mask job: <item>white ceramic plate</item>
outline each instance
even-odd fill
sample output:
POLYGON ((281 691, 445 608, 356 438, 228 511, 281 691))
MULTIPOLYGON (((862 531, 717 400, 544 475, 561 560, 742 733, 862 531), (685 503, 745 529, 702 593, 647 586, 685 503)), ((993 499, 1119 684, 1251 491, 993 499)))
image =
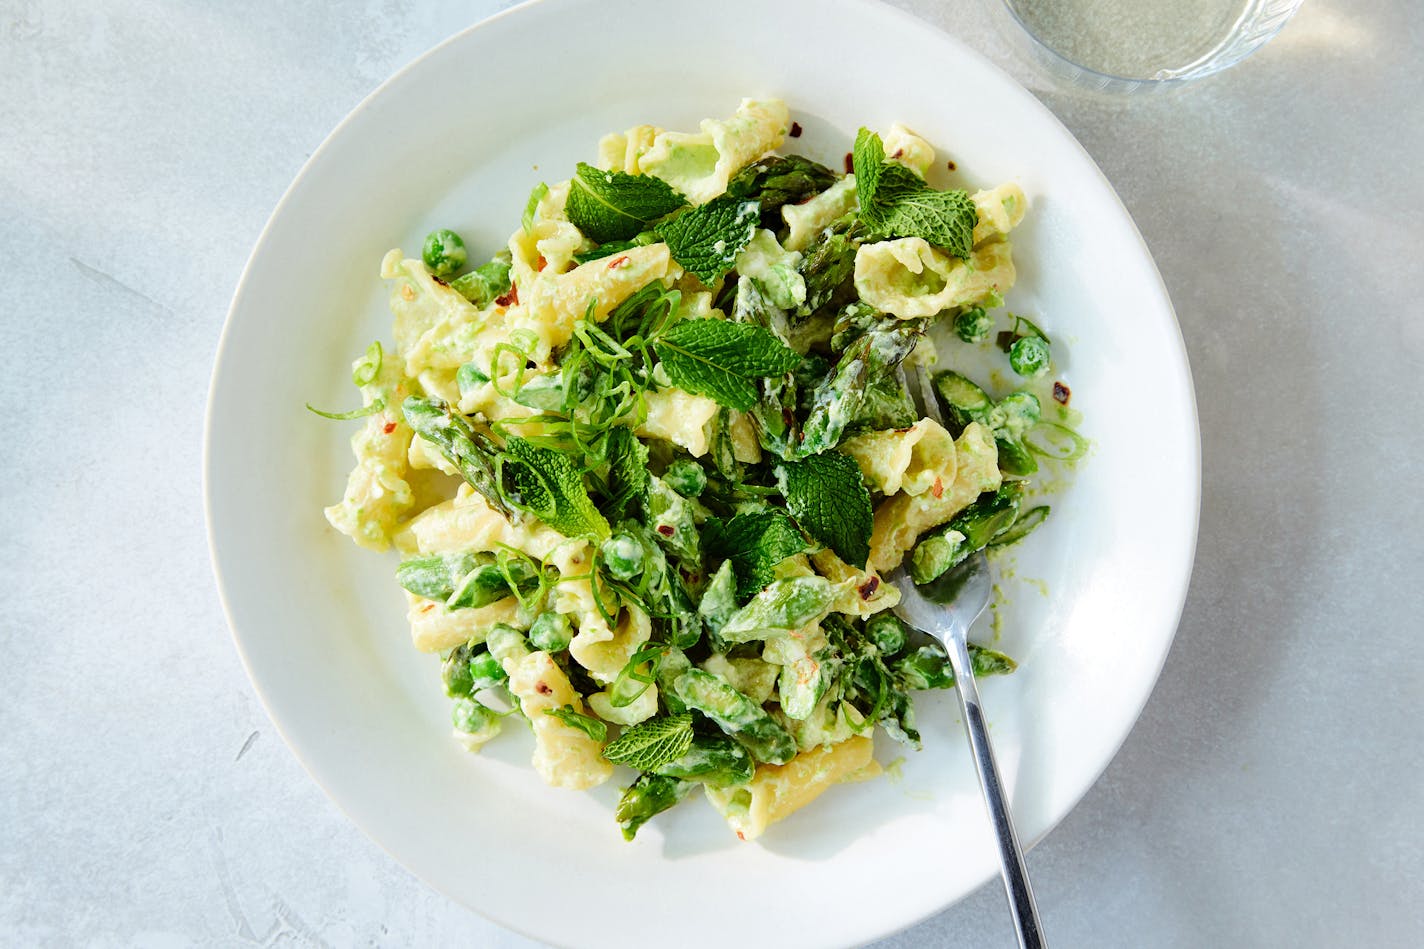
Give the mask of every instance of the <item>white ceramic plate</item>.
MULTIPOLYGON (((327 526, 320 510, 342 493, 352 426, 319 420, 301 406, 350 404, 348 360, 390 330, 377 263, 392 245, 415 251, 428 228, 451 226, 482 256, 507 238, 534 182, 565 178, 605 132, 644 122, 689 129, 702 117, 730 114, 742 95, 785 97, 806 134, 794 147, 837 165, 861 123, 879 129, 898 119, 929 137, 971 186, 1018 180, 1032 207, 1014 246, 1021 277, 1009 300, 1065 343, 1055 350, 1096 448, 1046 525, 1018 553, 1017 575, 1046 583, 1012 582, 1000 646, 1021 661, 1017 675, 984 683, 984 697, 1023 838, 1036 841, 1064 816, 1107 765, 1144 705, 1172 638, 1189 577, 1198 511, 1198 442, 1192 388, 1178 328, 1153 261, 1114 192, 1068 132, 1027 92, 959 42, 887 7, 849 0, 633 0, 545 0, 498 16, 431 51, 359 105, 312 158, 275 211, 248 264, 226 325, 212 385, 207 431, 206 496, 213 559, 229 619, 250 675, 280 731, 313 775, 363 829, 427 882, 504 925, 550 942, 587 947, 640 945, 657 934, 681 946, 823 946, 868 941, 942 910, 996 873, 994 850, 960 727, 943 695, 921 705, 926 750, 907 754, 902 777, 835 789, 752 844, 740 844, 705 804, 689 800, 624 844, 613 821, 614 782, 587 796, 545 788, 527 764, 531 741, 516 727, 476 757, 452 742, 436 661, 411 649, 390 560, 359 550, 327 526)), ((881 737, 886 760, 902 750, 881 737)))

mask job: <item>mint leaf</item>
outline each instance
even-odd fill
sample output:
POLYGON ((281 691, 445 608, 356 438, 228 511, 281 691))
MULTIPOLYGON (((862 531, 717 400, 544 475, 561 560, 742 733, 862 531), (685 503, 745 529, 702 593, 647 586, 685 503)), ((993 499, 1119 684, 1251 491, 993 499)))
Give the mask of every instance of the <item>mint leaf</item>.
POLYGON ((744 603, 763 589, 775 578, 774 568, 786 558, 805 551, 808 545, 789 517, 777 509, 763 512, 738 514, 721 526, 710 520, 704 536, 706 547, 710 554, 731 563, 736 582, 736 599, 739 604, 744 603))
POLYGON ((776 469, 791 514, 806 532, 833 551, 848 564, 863 569, 868 559, 873 513, 870 496, 857 463, 848 456, 832 451, 791 462, 782 462, 776 469))
POLYGON ((873 203, 877 191, 881 171, 887 163, 881 138, 863 126, 858 131, 852 154, 852 165, 856 180, 856 187, 858 202, 862 209, 869 208, 873 203))
POLYGON ((660 179, 650 176, 632 175, 616 171, 605 171, 580 162, 571 184, 566 210, 569 219, 585 236, 598 243, 632 239, 650 223, 686 205, 685 198, 660 179))
POLYGON ((693 736, 691 714, 684 714, 651 719, 629 729, 604 749, 603 754, 608 760, 645 771, 657 768, 682 756, 691 745, 693 736))
POLYGON ((605 450, 609 465, 608 486, 609 503, 606 508, 609 520, 615 523, 640 512, 647 499, 650 480, 648 465, 648 450, 628 427, 617 427, 609 434, 605 450))
POLYGON ((577 729, 585 734, 590 738, 600 743, 606 740, 607 734, 607 727, 606 723, 596 718, 576 712, 571 706, 566 705, 558 708, 544 708, 544 714, 557 718, 566 725, 577 729))
POLYGON ((532 232, 534 219, 538 206, 548 193, 549 189, 546 183, 541 182, 532 189, 524 210, 521 221, 523 231, 527 234, 532 232))
POLYGON ((709 318, 682 321, 653 340, 653 347, 672 384, 691 393, 708 396, 721 404, 740 411, 751 410, 760 400, 754 379, 785 374, 801 363, 801 357, 770 331, 758 326, 709 318))
POLYGON ((610 532, 608 523, 589 497, 581 475, 566 455, 554 450, 536 447, 518 436, 509 436, 506 440, 507 455, 502 466, 507 498, 514 506, 533 514, 559 532, 569 537, 594 536, 600 539, 606 538, 610 532))
POLYGON ((706 284, 710 284, 733 267, 737 256, 753 237, 760 223, 758 202, 723 195, 706 204, 692 208, 655 228, 657 234, 667 243, 671 256, 689 272, 694 274, 706 284))
POLYGON ((879 136, 863 127, 858 133, 852 156, 861 220, 873 235, 882 239, 896 237, 919 237, 958 258, 967 258, 972 251, 972 234, 977 221, 977 211, 967 192, 962 190, 938 191, 927 184, 910 169, 885 159, 883 145, 879 136))

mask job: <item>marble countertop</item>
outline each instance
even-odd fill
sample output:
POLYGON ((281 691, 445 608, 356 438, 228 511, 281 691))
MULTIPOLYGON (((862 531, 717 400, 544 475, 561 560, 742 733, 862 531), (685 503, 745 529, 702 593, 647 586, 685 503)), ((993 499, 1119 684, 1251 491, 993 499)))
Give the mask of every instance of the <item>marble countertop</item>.
MULTIPOLYGON (((0 5, 0 345, 0 401, 14 413, 0 487, 0 943, 19 946, 534 946, 425 888, 340 815, 281 742, 244 675, 220 609, 208 562, 200 494, 201 427, 211 362, 235 280, 268 214, 306 157, 361 97, 425 48, 504 5, 496 2, 202 3, 178 0, 11 0, 0 5)), ((1177 308, 1193 367, 1201 416, 1204 488, 1199 553, 1180 631, 1144 717, 1088 797, 1029 857, 1047 931, 1057 946, 1424 945, 1424 649, 1424 495, 1413 481, 1424 464, 1424 426, 1407 390, 1424 362, 1424 174, 1424 31, 1407 0, 1311 0, 1277 40, 1239 67, 1160 97, 1103 98, 1057 89, 1018 57, 980 0, 900 0, 899 5, 971 42, 1025 82, 1075 133, 1118 189, 1155 255, 1177 308)), ((1002 893, 996 883, 880 947, 1012 945, 1002 893)))

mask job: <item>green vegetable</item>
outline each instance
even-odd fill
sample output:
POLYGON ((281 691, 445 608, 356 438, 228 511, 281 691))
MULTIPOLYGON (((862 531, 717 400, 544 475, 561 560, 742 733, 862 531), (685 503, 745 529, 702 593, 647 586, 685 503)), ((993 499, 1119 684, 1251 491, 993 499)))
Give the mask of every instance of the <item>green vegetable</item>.
POLYGON ((441 675, 448 696, 453 698, 470 695, 477 690, 471 668, 471 658, 478 653, 485 654, 482 646, 474 646, 469 643, 464 643, 451 650, 442 661, 441 675))
POLYGON ((1061 461, 1072 461, 1085 456, 1089 446, 1087 440, 1072 430, 1056 423, 1043 421, 1034 426, 1026 435, 1024 439, 1026 446, 1033 453, 1061 461))
POLYGON ((573 637, 571 624, 566 614, 550 611, 546 611, 539 614, 531 624, 528 635, 532 644, 538 649, 551 654, 567 649, 573 637))
POLYGON ((672 257, 689 272, 696 276, 709 286, 733 267, 737 256, 757 232, 759 221, 759 206, 756 202, 723 195, 703 205, 694 207, 658 225, 654 230, 667 244, 672 257))
POLYGON ((643 175, 632 175, 617 171, 604 171, 584 163, 579 163, 571 185, 566 207, 567 218, 587 237, 599 244, 630 239, 656 220, 686 205, 685 198, 660 179, 643 175))
POLYGON ((494 687, 502 684, 507 680, 508 676, 498 658, 486 650, 476 654, 469 660, 468 669, 472 684, 471 692, 494 687))
POLYGON ((813 392, 795 456, 816 455, 839 443, 849 425, 859 417, 865 403, 865 393, 871 382, 893 374, 923 334, 924 320, 889 320, 878 323, 846 348, 832 372, 813 392))
POLYGON ((843 561, 862 570, 868 559, 870 538, 873 526, 873 511, 869 492, 856 460, 833 451, 795 461, 781 462, 776 469, 788 509, 801 527, 817 541, 832 549, 843 561))
POLYGON ((679 459, 669 465, 662 476, 665 483, 685 498, 697 498, 705 489, 708 482, 704 469, 697 462, 687 459, 679 459))
POLYGON ((483 496, 491 508, 511 517, 515 510, 505 501, 495 469, 500 451, 488 436, 474 430, 464 417, 452 412, 444 402, 409 396, 401 406, 407 421, 419 436, 431 442, 475 490, 483 496))
POLYGON ((708 396, 723 405, 741 411, 747 411, 757 404, 758 394, 754 380, 764 376, 777 375, 791 371, 802 359, 767 330, 754 326, 715 319, 696 319, 678 323, 655 339, 652 346, 672 384, 691 393, 708 396))
POLYGON ((1010 366, 1016 374, 1028 378, 1036 378, 1045 374, 1051 366, 1051 356, 1049 344, 1044 338, 1037 336, 1024 336, 1017 339, 1012 345, 1009 351, 1010 366))
POLYGON ((998 535, 989 543, 989 547, 1004 547, 1021 541, 1047 518, 1050 512, 1050 507, 1046 505, 1040 505, 1029 510, 1018 517, 1010 527, 998 535))
POLYGON ((673 682, 674 692, 687 706, 704 714, 729 735, 747 748, 757 760, 773 764, 784 764, 796 756, 797 748, 794 738, 763 709, 749 698, 736 690, 719 676, 699 669, 689 669, 673 682))
POLYGON ((993 329, 994 320, 981 305, 964 310, 956 315, 954 322, 955 333, 966 343, 977 343, 987 339, 993 329))
POLYGON ((423 260, 428 269, 437 277, 443 279, 450 277, 465 267, 468 261, 468 254, 462 238, 453 231, 446 229, 431 231, 425 240, 422 253, 423 260))
POLYGON ((608 536, 610 526, 589 497, 581 475, 566 453, 536 446, 522 438, 511 435, 506 440, 506 456, 502 470, 509 488, 509 501, 514 505, 538 517, 551 527, 568 537, 591 536, 600 539, 608 536))
POLYGON ((477 566, 466 575, 450 596, 446 604, 449 609, 478 608, 491 604, 519 592, 524 593, 536 587, 539 581, 537 569, 528 561, 521 558, 502 558, 503 562, 498 561, 477 566))
POLYGON ((978 219, 977 210, 968 193, 962 190, 938 191, 909 169, 885 158, 883 144, 879 136, 863 128, 859 131, 853 150, 853 162, 861 220, 872 234, 879 237, 919 237, 960 259, 970 257, 973 245, 972 234, 978 219))
POLYGON ((480 734, 498 725, 499 715, 470 697, 460 697, 455 700, 452 709, 452 723, 457 730, 469 734, 480 734))
POLYGON ((633 535, 623 532, 613 534, 603 541, 600 549, 604 566, 612 577, 619 580, 631 580, 643 571, 645 551, 642 545, 633 535))
POLYGON ((902 652, 906 645, 908 633, 905 624, 891 613, 885 612, 876 615, 866 622, 865 636, 879 651, 884 657, 890 657, 902 652))
POLYGON ((729 618, 718 633, 725 642, 737 643, 783 635, 802 628, 823 615, 833 599, 833 585, 824 577, 813 575, 775 580, 729 618))
POLYGON ((1008 474, 1027 475, 1037 471, 1038 465, 1022 441, 1023 433, 1036 422, 1040 404, 1031 393, 1018 392, 1010 394, 998 406, 978 385, 951 369, 933 375, 933 385, 951 434, 957 435, 971 422, 977 422, 990 430, 997 446, 999 467, 1008 474))
POLYGON ((765 588, 775 577, 774 568, 784 560, 807 549, 806 541, 786 514, 776 508, 763 511, 738 514, 724 524, 709 523, 705 539, 708 553, 730 565, 735 577, 735 603, 744 603, 765 588))
POLYGON ((686 780, 697 781, 713 787, 723 787, 744 784, 754 775, 755 763, 746 748, 727 736, 694 734, 692 743, 684 754, 654 769, 658 775, 686 780))
POLYGON ((928 583, 963 561, 971 554, 985 547, 996 536, 1009 528, 1015 520, 1023 493, 1023 482, 1007 481, 995 492, 982 495, 955 515, 949 522, 921 536, 913 550, 907 564, 908 573, 916 584, 928 583))
MULTIPOLYGON (((804 359, 793 371, 766 376, 757 380, 758 398, 748 414, 763 448, 778 456, 786 456, 798 439, 799 426, 795 410, 798 376, 814 360, 804 359)), ((786 314, 772 303, 757 280, 744 278, 738 281, 732 317, 736 322, 756 326, 768 331, 784 344, 788 342, 784 329, 787 325, 786 314)))
POLYGON ((630 841, 634 839, 641 826, 658 813, 667 810, 681 801, 695 784, 670 777, 646 773, 641 775, 624 792, 616 808, 615 816, 621 827, 624 839, 630 841))
POLYGON ((703 591, 702 599, 697 608, 697 612, 703 623, 720 645, 720 630, 737 610, 739 601, 737 594, 737 581, 732 561, 728 560, 721 564, 703 591))
MULTIPOLYGON (((953 688, 954 676, 952 666, 941 646, 935 644, 920 647, 894 663, 893 670, 897 679, 905 688, 919 690, 953 688)), ((996 651, 970 642, 968 649, 975 678, 1011 673, 1017 665, 1010 657, 996 651)))
POLYGON ((373 341, 368 347, 364 355, 353 367, 352 378, 353 383, 359 387, 363 387, 372 383, 377 379, 383 363, 383 350, 380 341, 373 341))
POLYGON ((726 193, 735 198, 758 200, 760 207, 761 227, 774 231, 782 229, 780 210, 782 206, 803 201, 835 184, 839 177, 832 170, 803 156, 791 155, 785 157, 769 156, 743 168, 728 183, 726 193))
POLYGON ((650 476, 648 480, 647 521, 657 542, 677 559, 690 569, 701 564, 701 536, 695 520, 693 504, 666 484, 661 478, 650 476))
POLYGON ((473 362, 462 365, 457 371, 456 380, 458 389, 462 398, 490 381, 490 377, 478 366, 473 362))
MULTIPOLYGON (((791 661, 784 663, 778 678, 778 700, 782 711, 789 720, 804 721, 810 717, 829 688, 840 668, 840 663, 830 647, 813 652, 804 650, 791 661)), ((791 642, 804 648, 805 642, 791 642)))
POLYGON ((631 727, 603 750, 604 757, 611 761, 646 771, 654 770, 682 756, 691 745, 693 739, 692 716, 686 713, 651 719, 631 727))
POLYGON ((799 267, 806 289, 806 300, 797 313, 803 317, 827 309, 837 309, 854 298, 853 274, 856 251, 865 229, 857 225, 858 217, 853 213, 844 216, 827 228, 820 240, 807 250, 799 267))
POLYGON ((416 595, 430 599, 443 601, 449 599, 465 576, 475 569, 480 560, 474 553, 454 553, 422 556, 408 559, 400 563, 396 572, 397 581, 403 588, 416 595))
POLYGON ((653 230, 643 231, 626 241, 613 241, 599 245, 587 251, 576 253, 573 258, 577 264, 582 264, 594 260, 600 259, 632 249, 657 243, 661 240, 653 230))
POLYGON ((549 189, 546 183, 541 182, 532 189, 526 204, 521 221, 523 231, 527 234, 532 232, 534 221, 534 217, 541 202, 547 196, 549 189))
POLYGON ((369 404, 359 409, 338 413, 327 412, 316 408, 309 403, 306 404, 306 408, 313 413, 324 418, 332 420, 350 420, 370 416, 385 409, 385 400, 379 397, 369 404))
POLYGON ((580 731, 596 742, 602 742, 606 740, 607 734, 607 725, 599 719, 577 712, 571 706, 565 705, 558 708, 544 708, 544 714, 557 718, 564 724, 580 731))
POLYGON ((640 513, 646 504, 650 480, 648 465, 648 449, 634 434, 632 430, 625 427, 617 427, 610 432, 605 447, 609 468, 607 484, 607 504, 605 508, 611 521, 616 522, 640 513))
POLYGON ((512 286, 510 275, 512 265, 509 252, 505 250, 495 255, 492 259, 479 267, 450 281, 450 286, 477 307, 482 309, 509 293, 512 286))

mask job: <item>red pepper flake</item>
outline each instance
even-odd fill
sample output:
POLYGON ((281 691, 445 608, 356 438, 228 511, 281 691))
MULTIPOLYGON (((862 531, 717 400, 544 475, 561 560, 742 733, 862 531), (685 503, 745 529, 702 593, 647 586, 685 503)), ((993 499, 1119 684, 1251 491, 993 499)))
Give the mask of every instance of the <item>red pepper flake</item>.
POLYGON ((742 831, 739 830, 735 833, 739 840, 745 841, 746 839, 742 831))
POLYGON ((536 685, 536 691, 542 695, 548 695, 552 694, 552 689, 548 684, 541 680, 536 685))
POLYGON ((845 172, 848 174, 853 173, 854 168, 853 155, 851 152, 846 152, 844 159, 845 172))
POLYGON ((542 254, 538 256, 536 267, 537 271, 542 272, 547 265, 546 259, 542 254))
POLYGON ((957 170, 957 165, 952 159, 947 162, 947 169, 952 172, 957 170))
POLYGON ((629 259, 629 257, 625 255, 614 258, 606 267, 610 270, 620 268, 626 265, 629 259))
POLYGON ((397 426, 396 422, 388 422, 383 428, 383 433, 388 435, 394 432, 397 426))
POLYGON ((1071 391, 1069 387, 1060 381, 1055 381, 1053 387, 1053 399, 1063 405, 1067 405, 1071 397, 1071 391))
POLYGON ((449 283, 438 275, 432 272, 430 275, 434 282, 442 286, 449 286, 449 283))
POLYGON ((510 292, 496 299, 496 304, 502 307, 507 307, 518 304, 519 300, 518 296, 517 285, 511 284, 510 292))
POLYGON ((942 498, 944 491, 942 479, 937 476, 931 490, 931 492, 936 499, 942 498))
POLYGON ((435 607, 435 603, 429 603, 422 607, 421 612, 424 613, 428 612, 435 607))
POLYGON ((803 130, 801 125, 797 122, 793 121, 789 133, 790 137, 799 138, 802 134, 803 130))
POLYGON ((863 600, 869 600, 872 595, 874 595, 880 584, 880 578, 872 574, 863 584, 858 587, 858 592, 863 600))
POLYGON ((900 148, 890 157, 893 159, 898 159, 903 157, 904 153, 904 149, 900 148))
POLYGON ((676 530, 670 525, 663 524, 665 525, 660 525, 656 528, 658 532, 664 536, 669 537, 673 536, 676 530))

